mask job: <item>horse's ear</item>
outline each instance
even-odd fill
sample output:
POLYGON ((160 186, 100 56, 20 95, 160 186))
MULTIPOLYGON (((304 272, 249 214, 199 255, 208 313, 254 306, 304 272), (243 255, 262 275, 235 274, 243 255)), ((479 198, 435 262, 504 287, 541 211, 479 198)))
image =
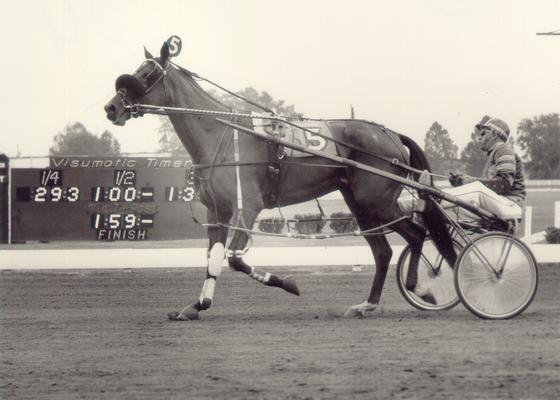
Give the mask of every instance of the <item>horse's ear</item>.
POLYGON ((164 42, 161 49, 160 54, 160 63, 164 66, 167 62, 170 56, 169 47, 167 42, 164 42))
POLYGON ((147 50, 145 46, 144 47, 144 52, 146 59, 152 59, 154 58, 151 53, 147 50))

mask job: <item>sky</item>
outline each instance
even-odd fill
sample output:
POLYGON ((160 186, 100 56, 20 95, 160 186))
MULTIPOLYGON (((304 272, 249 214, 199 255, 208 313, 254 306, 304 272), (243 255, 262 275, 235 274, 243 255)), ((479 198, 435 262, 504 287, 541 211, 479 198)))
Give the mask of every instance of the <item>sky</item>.
POLYGON ((267 0, 160 0, 156 1, 126 0, 22 0, 3 3, 0 43, 3 54, 0 70, 2 79, 0 151, 12 156, 46 156, 53 143, 53 137, 71 123, 80 122, 97 135, 108 129, 118 139, 124 152, 154 152, 158 147, 159 116, 148 116, 130 121, 123 127, 113 126, 105 117, 103 107, 114 94, 114 81, 120 74, 133 72, 143 60, 143 45, 156 55, 163 42, 173 34, 182 38, 184 48, 174 62, 234 91, 252 87, 294 105, 297 111, 314 118, 349 118, 351 104, 358 118, 372 120, 412 137, 422 145, 427 131, 434 121, 438 120, 461 150, 469 141, 473 126, 485 114, 505 119, 514 134, 521 119, 560 111, 560 36, 537 36, 536 32, 547 32, 560 29, 560 1, 436 0, 347 1, 267 0))

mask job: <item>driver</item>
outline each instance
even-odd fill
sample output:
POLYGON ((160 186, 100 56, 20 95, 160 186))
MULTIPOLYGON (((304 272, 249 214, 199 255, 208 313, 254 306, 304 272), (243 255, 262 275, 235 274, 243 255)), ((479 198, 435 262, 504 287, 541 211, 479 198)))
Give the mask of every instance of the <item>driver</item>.
POLYGON ((481 150, 486 153, 488 158, 481 177, 477 178, 466 175, 457 175, 451 174, 449 180, 453 188, 444 191, 472 204, 477 207, 484 209, 505 220, 516 220, 522 217, 522 207, 526 194, 521 160, 514 151, 511 145, 507 143, 510 132, 508 125, 502 120, 497 118, 485 117, 474 127, 481 150))

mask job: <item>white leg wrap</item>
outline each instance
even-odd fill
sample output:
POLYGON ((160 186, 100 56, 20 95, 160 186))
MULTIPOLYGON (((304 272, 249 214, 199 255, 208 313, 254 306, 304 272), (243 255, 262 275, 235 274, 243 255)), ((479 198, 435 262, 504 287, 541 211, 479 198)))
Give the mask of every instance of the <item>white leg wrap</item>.
POLYGON ((218 242, 213 245, 208 254, 208 262, 207 271, 209 275, 215 277, 215 278, 219 277, 222 271, 222 266, 225 256, 225 248, 223 244, 218 242))
POLYGON ((212 300, 213 299, 216 282, 217 281, 213 278, 207 278, 204 282, 204 283, 199 300, 200 304, 201 303, 205 300, 203 299, 208 299, 212 300))
POLYGON ((249 276, 258 281, 266 284, 267 283, 269 282, 272 275, 270 273, 266 272, 263 274, 256 271, 254 267, 251 267, 251 272, 249 275, 249 276))
POLYGON ((270 273, 266 272, 264 276, 263 281, 264 283, 268 283, 270 281, 271 275, 270 273))

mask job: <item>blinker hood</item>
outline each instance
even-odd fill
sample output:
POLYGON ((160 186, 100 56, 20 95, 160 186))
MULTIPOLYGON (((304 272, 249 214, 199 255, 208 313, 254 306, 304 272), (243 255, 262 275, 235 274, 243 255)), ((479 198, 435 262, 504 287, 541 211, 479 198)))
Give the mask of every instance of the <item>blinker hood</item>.
POLYGON ((123 74, 116 79, 115 86, 116 91, 122 88, 126 88, 131 95, 138 98, 142 97, 146 91, 146 87, 139 79, 132 75, 128 74, 123 74))

